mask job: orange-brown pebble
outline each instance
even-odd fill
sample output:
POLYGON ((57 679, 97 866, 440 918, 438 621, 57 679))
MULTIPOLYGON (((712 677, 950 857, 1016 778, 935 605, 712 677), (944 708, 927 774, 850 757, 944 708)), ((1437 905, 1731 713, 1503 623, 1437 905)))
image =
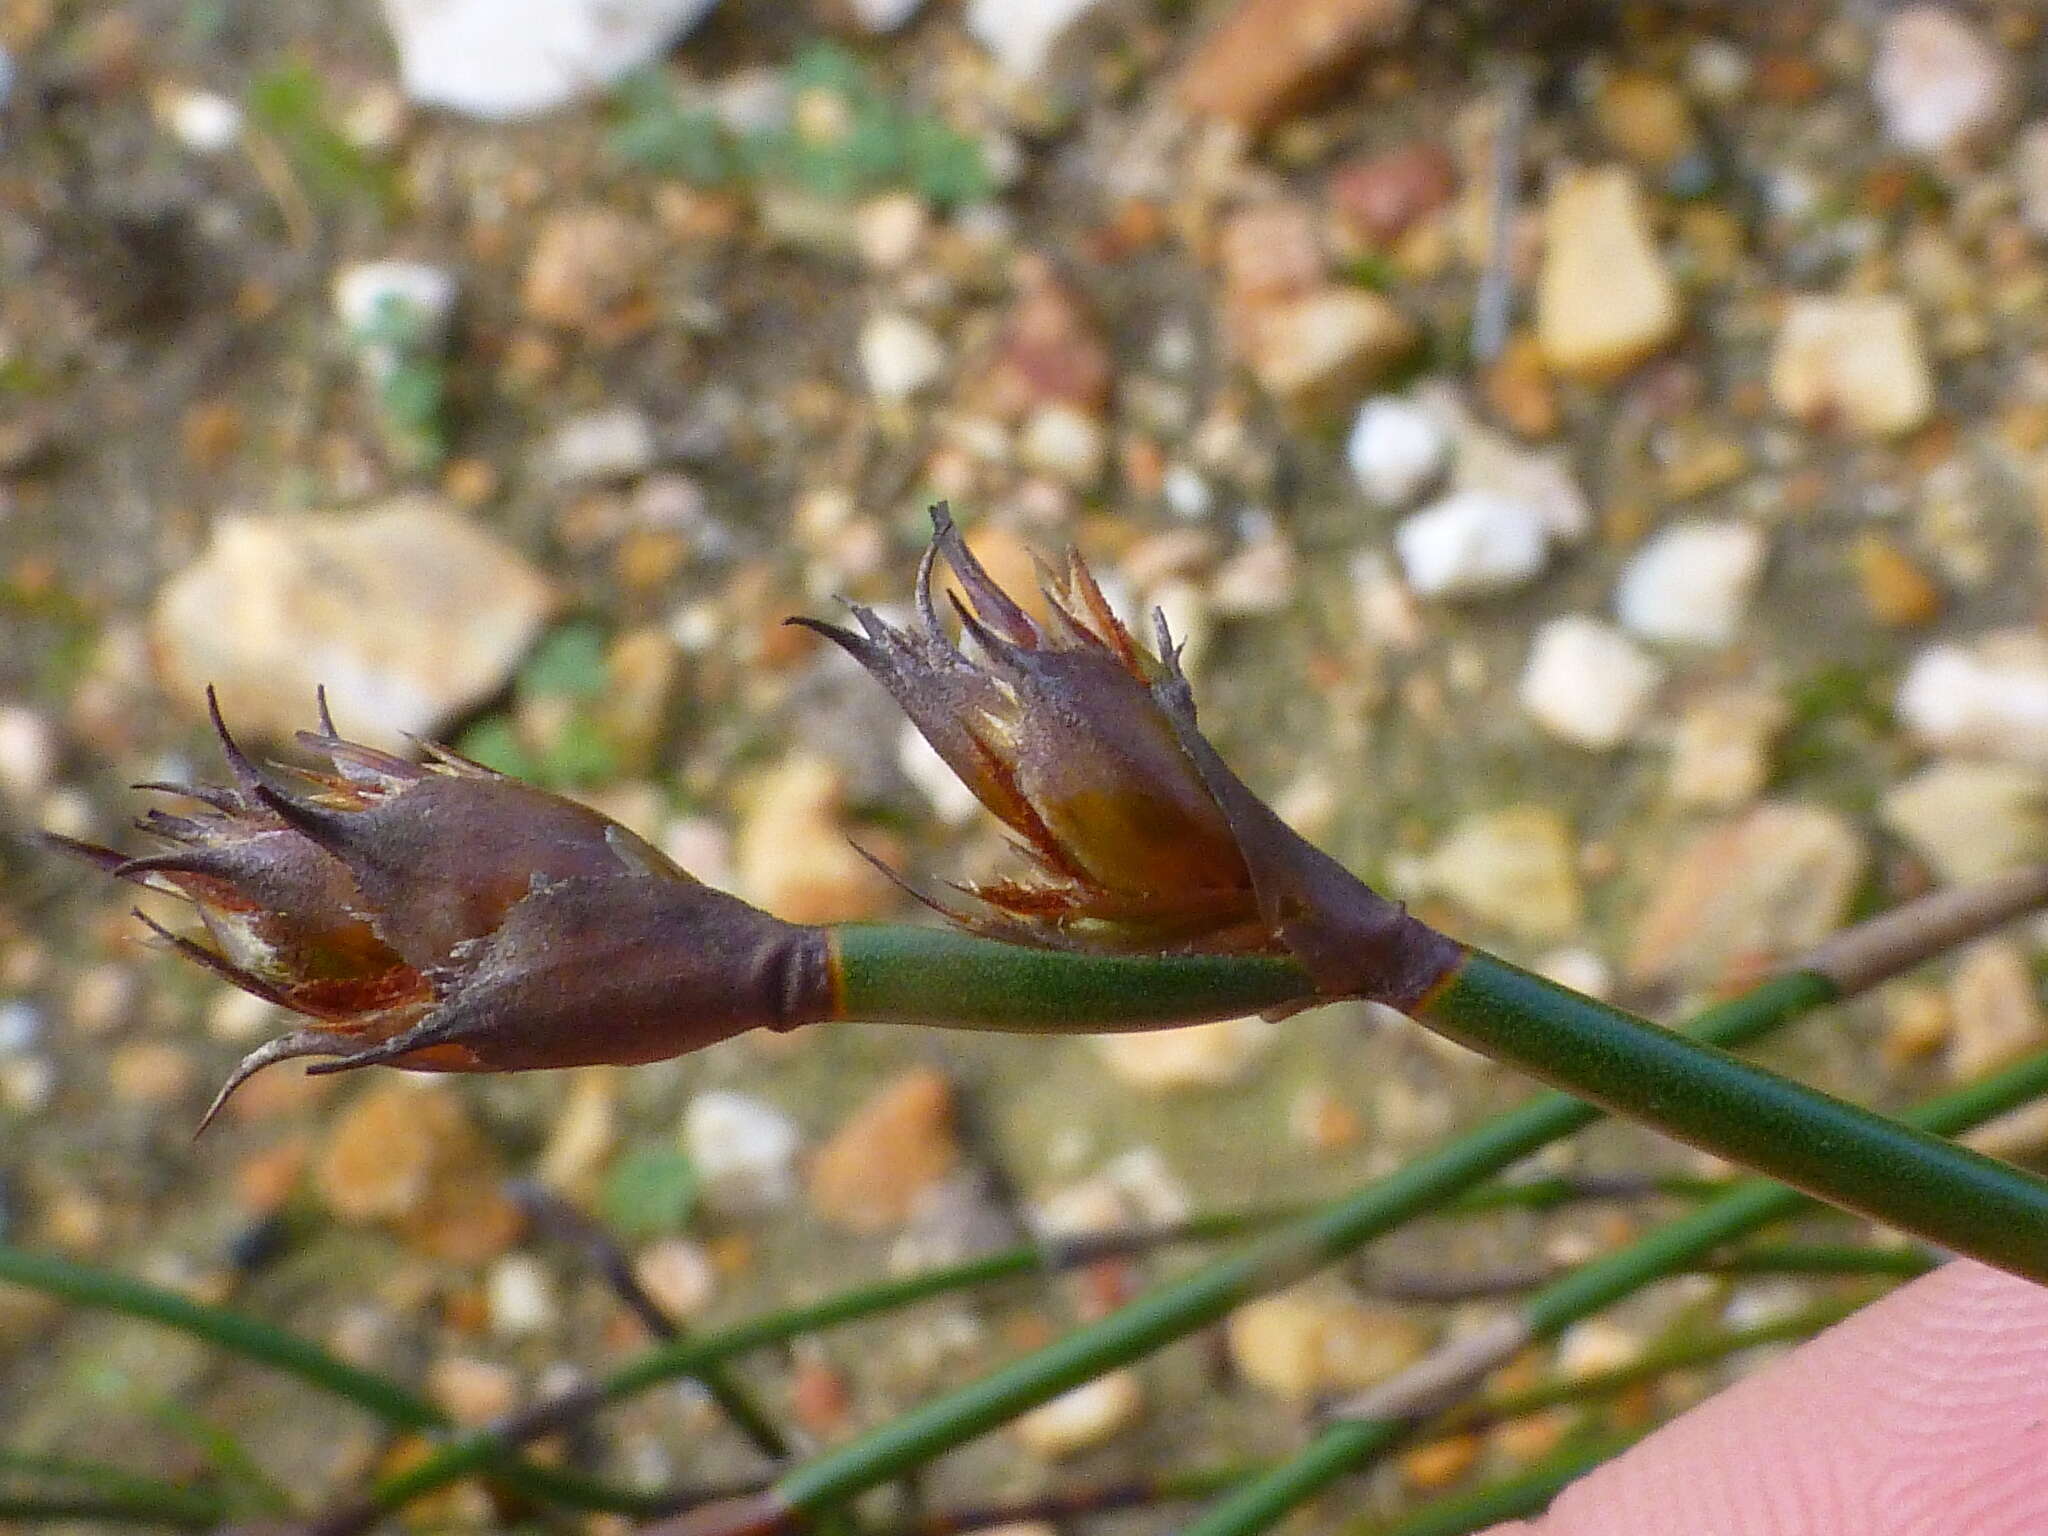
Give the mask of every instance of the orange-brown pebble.
POLYGON ((884 1232, 907 1221, 920 1197, 951 1171, 958 1160, 952 1087, 940 1072, 920 1067, 897 1078, 872 1097, 818 1150, 808 1177, 812 1208, 825 1220, 853 1232, 884 1232))
POLYGON ((1441 1492, 1465 1478, 1476 1466, 1484 1450, 1484 1441, 1476 1434, 1463 1434, 1433 1441, 1417 1447, 1402 1456, 1399 1465, 1404 1482, 1413 1491, 1424 1494, 1441 1492))
POLYGON ((1912 628, 1927 625, 1939 617, 1944 606, 1941 588, 1919 563, 1883 534, 1868 531, 1854 545, 1852 557, 1865 607, 1875 621, 1892 628, 1912 628))

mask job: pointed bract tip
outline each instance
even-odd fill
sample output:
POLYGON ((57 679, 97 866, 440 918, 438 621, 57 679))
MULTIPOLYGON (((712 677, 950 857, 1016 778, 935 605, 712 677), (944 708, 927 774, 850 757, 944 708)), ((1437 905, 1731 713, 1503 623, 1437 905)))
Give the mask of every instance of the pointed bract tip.
POLYGON ((254 763, 243 751, 228 729, 219 705, 216 688, 210 682, 204 691, 210 723, 221 745, 224 758, 239 785, 246 791, 255 792, 263 781, 263 776, 254 763))

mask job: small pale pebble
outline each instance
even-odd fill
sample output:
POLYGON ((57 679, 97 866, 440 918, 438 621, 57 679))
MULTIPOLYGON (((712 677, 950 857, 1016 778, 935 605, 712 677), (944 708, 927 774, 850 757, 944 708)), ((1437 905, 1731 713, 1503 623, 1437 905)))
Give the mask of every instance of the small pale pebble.
POLYGON ((946 368, 947 354, 939 338, 921 322, 901 312, 887 311, 870 316, 859 335, 858 353, 861 370, 871 394, 884 401, 904 401, 939 381, 946 368))
POLYGON ((1915 982, 1899 981, 1885 986, 1880 995, 1886 1027, 1879 1051, 1886 1065, 1896 1070, 1930 1057, 1948 1041, 1953 1019, 1948 997, 1940 987, 1915 982))
POLYGON ((1362 631, 1372 642, 1393 652, 1411 652, 1421 648, 1426 636, 1425 622, 1413 592, 1398 576, 1391 561, 1378 551, 1366 550, 1354 557, 1351 569, 1355 602, 1362 631))
POLYGON ((1198 469, 1183 462, 1176 462, 1168 466, 1162 484, 1162 495, 1168 508, 1175 516, 1191 521, 1205 517, 1215 506, 1215 493, 1198 469))
POLYGON ((572 415, 558 424, 548 435, 541 448, 539 459, 552 483, 563 486, 632 479, 655 467, 662 453, 655 427, 644 412, 631 405, 618 405, 572 415))
POLYGON ((21 999, 0 1000, 0 1056, 18 1055, 33 1049, 43 1032, 43 1015, 32 1003, 21 999))
POLYGON ((1632 1364, 1643 1353, 1644 1341, 1638 1333, 1608 1318, 1590 1318, 1567 1329, 1557 1342, 1557 1362, 1558 1373, 1570 1380, 1613 1370, 1632 1364))
POLYGON ((162 102, 160 108, 165 126, 184 147, 198 154, 217 155, 232 149, 241 136, 244 120, 241 108, 228 98, 212 92, 197 90, 181 90, 170 93, 162 102))
POLYGON ((108 1061, 108 1084, 116 1100, 127 1103, 162 1106, 176 1102, 188 1094, 196 1077, 191 1055, 177 1045, 156 1041, 137 1041, 120 1046, 108 1061))
POLYGON ((647 1293, 675 1320, 693 1319, 708 1309, 718 1290, 718 1271, 702 1245, 683 1238, 671 1238, 660 1241, 641 1251, 634 1260, 634 1274, 647 1293))
POLYGON ((1479 423, 1466 408, 1458 393, 1442 383, 1419 385, 1413 397, 1439 422, 1452 442, 1452 487, 1459 490, 1482 490, 1520 502, 1533 509, 1552 540, 1561 544, 1582 542, 1593 528, 1592 507, 1574 471, 1570 454, 1562 448, 1533 448, 1479 423))
POLYGON ((1366 1389, 1422 1357, 1430 1343, 1431 1331, 1401 1309, 1361 1302, 1325 1285, 1313 1284, 1254 1299, 1231 1314, 1226 1335, 1232 1362, 1249 1383, 1293 1404, 1305 1404, 1324 1394, 1366 1389))
POLYGON ((556 327, 608 330, 630 322, 661 250, 655 235, 646 225, 616 210, 598 204, 558 209, 541 222, 521 283, 520 300, 528 316, 556 327))
POLYGON ((2028 629, 1994 633, 1968 645, 1946 642, 1930 646, 1916 656, 1899 688, 1895 706, 1900 720, 1919 741, 1937 749, 1965 755, 1985 756, 2036 767, 2048 767, 2048 641, 2028 629))
POLYGON ((1247 318, 1242 349, 1246 364, 1259 383, 1282 403, 1308 410, 1330 405, 1377 380, 1415 348, 1416 326, 1391 300, 1371 291, 1332 285, 1298 296, 1256 306, 1247 318))
POLYGON ((1878 622, 1892 628, 1916 628, 1934 622, 1941 614, 1945 602, 1940 586, 1915 559, 1885 535, 1871 532, 1860 535, 1850 554, 1866 610, 1878 622))
POLYGON ((458 278, 449 268, 419 262, 391 259, 354 263, 338 271, 332 285, 332 304, 337 318, 352 337, 379 332, 392 312, 413 329, 417 346, 437 350, 445 343, 459 292, 458 278))
POLYGON ((287 1015, 277 1005, 234 987, 224 986, 216 995, 206 1014, 206 1031, 212 1039, 238 1044, 265 1039, 278 1032, 279 1020, 287 1015))
POLYGON ((1162 1226, 1185 1220, 1192 1213, 1193 1201, 1184 1183, 1173 1172, 1158 1147, 1146 1144, 1126 1149, 1109 1160, 1102 1168, 1102 1177, 1116 1188, 1140 1222, 1162 1226))
POLYGON ((865 1102, 815 1153, 807 1178, 811 1207, 823 1220, 850 1231, 872 1234, 892 1230, 908 1221, 920 1198, 943 1181, 959 1161, 953 1093, 947 1078, 931 1068, 916 1068, 896 1078, 865 1102))
POLYGON ((1255 1015, 1163 1030, 1090 1037, 1115 1078, 1145 1093, 1162 1094, 1191 1089, 1226 1087, 1243 1080, 1276 1039, 1278 1026, 1255 1015))
POLYGON ((2048 1017, 2044 1017, 2036 983, 2023 952, 2009 939, 1984 940, 1964 952, 1949 983, 1949 999, 1952 1015, 1948 1056, 1949 1073, 1957 1081, 1970 1081, 2040 1048, 2048 1038, 2048 1017))
MULTIPOLYGON (((840 769, 820 757, 794 757, 774 767, 757 786, 735 841, 735 868, 742 895, 791 922, 854 921, 877 917, 897 899, 894 885, 851 845, 843 818, 844 784, 840 769)), ((885 858, 894 842, 872 831, 861 839, 868 851, 885 858)))
POLYGON ((1017 437, 1018 456, 1024 464, 1081 490, 1093 486, 1101 477, 1108 451, 1108 437, 1100 421, 1093 415, 1067 403, 1055 402, 1039 407, 1025 422, 1017 437))
POLYGON ((1907 302, 1894 294, 1797 297, 1787 303, 1769 363, 1768 382, 1773 401, 1787 414, 1812 425, 1837 425, 1859 435, 1884 438, 1907 434, 1925 423, 1935 408, 1934 381, 1918 325, 1907 302))
POLYGON ((697 21, 714 0, 419 0, 384 0, 381 9, 396 45, 405 92, 414 101, 493 121, 529 118, 599 92, 639 69, 657 67, 669 44, 697 21))
POLYGON ((1588 996, 1604 999, 1613 993, 1613 970, 1601 956, 1586 948, 1570 947, 1550 951, 1536 958, 1529 966, 1535 973, 1588 996))
POLYGON ((924 202, 911 192, 894 192, 866 200, 854 211, 855 242, 865 263, 876 271, 894 271, 908 264, 924 240, 929 226, 929 212, 924 202))
POLYGON ((2021 764, 1945 759, 1936 761, 1886 793, 1880 808, 1884 825, 1902 838, 1944 882, 1960 884, 1984 880, 2048 856, 2048 771, 2021 764))
POLYGON ((1841 925, 1868 860, 1868 850, 1854 825, 1832 809, 1792 802, 1764 801, 1740 815, 1704 829, 1674 853, 1659 859, 1641 907, 1625 972, 1631 983, 1654 983, 1679 979, 1700 983, 1753 976, 1763 968, 1812 946, 1841 925))
POLYGON ((1442 893, 1479 920, 1531 941, 1556 941, 1578 930, 1583 918, 1583 899, 1576 871, 1574 841, 1562 818, 1548 807, 1526 804, 1465 816, 1423 861, 1420 872, 1425 889, 1442 893))
POLYGON ((1677 523, 1660 531, 1631 558, 1618 580, 1614 608, 1623 627, 1641 638, 1681 645, 1721 649, 1735 642, 1769 549, 1764 531, 1747 523, 1695 520, 1677 523))
POLYGON ((1885 21, 1869 84, 1891 140, 1909 150, 1936 153, 1982 134, 2007 113, 2013 85, 2004 59, 1970 22, 1947 6, 1912 5, 1895 12, 1885 21))
POLYGON ((1209 585, 1207 595, 1217 614, 1236 617, 1269 614, 1284 609, 1294 597, 1298 565, 1292 542, 1275 532, 1254 539, 1223 562, 1209 585))
POLYGON ((1327 1088, 1319 1085, 1307 1085, 1289 1102, 1288 1123, 1290 1139, 1297 1145, 1319 1154, 1340 1152, 1357 1145, 1365 1133, 1364 1119, 1350 1104, 1327 1088))
POLYGON ((1543 571, 1548 551, 1548 533, 1540 513, 1527 503, 1489 491, 1472 489, 1457 491, 1405 520, 1396 531, 1395 545, 1409 586, 1423 597, 1467 597, 1497 593, 1527 584, 1543 571))
POLYGON ((1633 177, 1621 169, 1612 167, 1563 173, 1552 185, 1544 207, 1545 248, 1537 286, 1536 325, 1543 358, 1555 373, 1597 381, 1615 377, 1660 349, 1674 337, 1684 320, 1677 289, 1650 235, 1647 217, 1633 177))
POLYGON ((1450 439, 1435 415, 1418 404, 1397 396, 1381 396, 1368 401, 1360 410, 1346 442, 1346 461, 1364 493, 1377 505, 1403 509, 1424 493, 1444 471, 1450 455, 1450 439))
POLYGON ((601 1173, 610 1160, 618 1142, 620 1080, 624 1070, 606 1065, 571 1070, 567 1095, 549 1119, 547 1139, 533 1163, 534 1176, 550 1188, 578 1200, 594 1197, 601 1173))
POLYGON ((1020 1416, 1013 1425, 1014 1434, 1028 1451, 1048 1461, 1076 1455, 1103 1445, 1137 1421, 1144 1409, 1144 1394, 1137 1376, 1128 1369, 1118 1369, 1088 1381, 1020 1416))
POLYGON ((481 1426, 509 1413, 521 1397, 518 1375, 505 1365, 465 1355, 446 1355, 433 1362, 426 1372, 427 1393, 459 1424, 470 1427, 481 1426))
POLYGON ((1629 739, 1640 724, 1662 680, 1663 668, 1616 629, 1586 615, 1567 615, 1546 622, 1537 633, 1517 692, 1523 708, 1547 732, 1568 743, 1598 751, 1611 750, 1629 739))
POLYGON ((506 1338, 533 1337, 548 1333, 556 1324, 560 1310, 552 1282, 545 1267, 532 1255, 514 1253, 497 1260, 488 1273, 486 1290, 491 1329, 506 1338))
POLYGON ((967 0, 965 21, 968 34, 991 54, 1004 73, 1021 81, 1039 75, 1063 32, 1096 4, 1098 0, 967 0))
POLYGON ((788 1202, 797 1192, 796 1159, 802 1138, 794 1122, 782 1111, 760 1099, 732 1091, 716 1090, 696 1095, 684 1113, 683 1146, 697 1168, 706 1204, 722 1215, 748 1215, 770 1211, 788 1202))
POLYGON ((41 796, 55 774, 57 759, 57 745, 51 723, 42 712, 26 705, 0 704, 0 793, 24 806, 41 796))
POLYGON ((1709 694, 1690 703, 1681 714, 1674 736, 1667 783, 1671 800, 1682 806, 1709 809, 1731 809, 1756 797, 1769 779, 1773 743, 1789 718, 1789 708, 1776 695, 1760 690, 1733 688, 1709 694))

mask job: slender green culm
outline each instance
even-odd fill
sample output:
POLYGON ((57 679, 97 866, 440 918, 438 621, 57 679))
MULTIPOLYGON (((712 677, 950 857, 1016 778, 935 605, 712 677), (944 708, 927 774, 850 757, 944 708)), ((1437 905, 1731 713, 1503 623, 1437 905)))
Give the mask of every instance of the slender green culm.
POLYGON ((1476 951, 1416 1010, 1420 1021, 1486 1054, 1581 1097, 1825 1201, 1941 1247, 2040 1283, 2048 1283, 2048 1180, 1780 1076, 1476 951))
MULTIPOLYGON (((937 1399, 793 1470, 776 1487, 779 1501, 794 1513, 812 1513, 851 1499, 1063 1392, 1216 1321, 1245 1301, 1293 1282, 1600 1118, 1597 1108, 1562 1094, 1545 1095, 1460 1137, 1438 1151, 1265 1237, 1247 1248, 1142 1296, 1122 1309, 982 1379, 937 1399)), ((1745 1044, 1836 997, 1835 984, 1818 974, 1794 971, 1698 1016, 1689 1028, 1696 1037, 1725 1045, 1745 1044)))
POLYGON ((1040 949, 975 936, 952 929, 878 924, 840 926, 832 932, 842 1018, 1007 1032, 1061 1034, 1150 1029, 1238 1015, 1312 1000, 1313 986, 1296 963, 1287 958, 1252 955, 1116 955, 1040 949))
MULTIPOLYGON (((1763 1179, 1745 1179, 1726 1193, 1615 1253, 1590 1262, 1524 1299, 1520 1306, 1524 1341, 1544 1340, 1656 1280, 1681 1272, 1699 1257, 1797 1211, 1810 1199, 1795 1189, 1763 1179)), ((1183 1536, 1256 1536, 1339 1478, 1369 1466, 1422 1429, 1427 1417, 1350 1418, 1330 1426, 1298 1457, 1235 1490, 1186 1531, 1183 1536)), ((1923 1104, 1906 1115, 1909 1124, 1933 1135, 1952 1135, 2048 1093, 2048 1053, 2040 1054, 1982 1081, 1923 1104)))
MULTIPOLYGON (((238 1356, 272 1367, 360 1408, 392 1427, 419 1432, 444 1431, 453 1423, 436 1405, 398 1382, 347 1363, 300 1336, 243 1314, 205 1304, 130 1276, 82 1264, 58 1256, 0 1244, 0 1283, 14 1284, 84 1306, 116 1312, 160 1324, 238 1356)), ((505 1476, 527 1493, 575 1508, 632 1512, 640 1506, 631 1496, 571 1472, 514 1461, 502 1467, 505 1476)))

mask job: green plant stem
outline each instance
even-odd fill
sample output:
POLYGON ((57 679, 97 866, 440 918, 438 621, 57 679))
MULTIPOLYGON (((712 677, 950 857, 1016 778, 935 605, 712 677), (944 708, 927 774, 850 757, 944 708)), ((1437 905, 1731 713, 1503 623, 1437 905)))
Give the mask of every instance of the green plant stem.
MULTIPOLYGON (((1622 1366, 1514 1392, 1492 1395, 1430 1426, 1430 1438, 1448 1438, 1561 1405, 1592 1404, 1675 1371, 1698 1367, 1756 1347, 1803 1340, 1853 1312, 1863 1301, 1838 1300, 1814 1305, 1768 1322, 1660 1342, 1622 1366)), ((957 1536, 979 1529, 1040 1521, 1056 1521, 1212 1496, 1270 1469, 1271 1464, 1231 1463, 1183 1468, 1090 1487, 1067 1489, 1009 1504, 938 1509, 893 1528, 892 1536, 957 1536)), ((1431 1501, 1386 1529, 1406 1532, 1410 1520, 1445 1519, 1476 1493, 1431 1501)), ((682 1501, 683 1509, 712 1501, 717 1495, 682 1501)), ((1490 1493, 1520 1482, 1519 1476, 1481 1491, 1490 1493)), ((1378 1535, 1383 1527, 1374 1522, 1356 1529, 1378 1535)), ((1416 1531, 1439 1528, 1417 1523, 1416 1531)))
POLYGON ((209 1488, 171 1483, 107 1464, 70 1457, 0 1450, 0 1481, 10 1485, 26 1477, 66 1486, 35 1490, 11 1486, 0 1490, 0 1518, 31 1519, 86 1518, 158 1523, 193 1528, 210 1528, 230 1518, 228 1501, 209 1488))
MULTIPOLYGON (((393 1380, 346 1363, 298 1335, 231 1310, 207 1305, 133 1277, 80 1264, 56 1255, 0 1245, 0 1283, 10 1283, 84 1306, 119 1312, 163 1325, 238 1356, 270 1366, 359 1407, 390 1426, 416 1432, 441 1432, 453 1423, 436 1405, 393 1380)), ((641 1507, 628 1496, 579 1474, 517 1462, 501 1469, 510 1481, 530 1496, 579 1508, 629 1512, 641 1507)))
POLYGON ((182 1496, 183 1490, 168 1489, 181 1497, 160 1503, 89 1494, 0 1494, 0 1521, 29 1523, 90 1521, 101 1524, 159 1525, 182 1529, 205 1531, 218 1528, 228 1515, 218 1503, 182 1496))
MULTIPOLYGON (((954 1392, 944 1395, 845 1445, 796 1468, 776 1486, 776 1496, 793 1519, 840 1504, 1082 1382, 1215 1322, 1246 1300, 1287 1285, 1599 1118, 1599 1110, 1567 1095, 1549 1093, 1497 1118, 1394 1174, 1330 1204, 1237 1253, 1142 1296, 1117 1312, 954 1392)), ((1700 1015, 1690 1027, 1697 1036, 1722 1044, 1744 1044, 1836 997, 1835 983, 1813 972, 1793 972, 1700 1015)))
MULTIPOLYGON (((1441 1407, 1441 1398, 1472 1383, 1530 1343, 1547 1338, 1654 1281, 1681 1271, 1699 1257, 1797 1211, 1810 1197, 1766 1179, 1748 1179, 1725 1194, 1616 1253, 1587 1263, 1524 1300, 1513 1325, 1488 1347, 1461 1361, 1455 1375, 1442 1376, 1428 1360, 1407 1378, 1427 1387, 1415 1395, 1420 1410, 1347 1418, 1328 1428, 1299 1456, 1233 1492, 1186 1531, 1185 1536, 1248 1536, 1265 1530, 1337 1478, 1362 1469, 1414 1435, 1441 1407)), ((1907 1122, 1930 1134, 1952 1135, 2048 1092, 2048 1053, 2043 1053, 1980 1082, 1930 1101, 1907 1114, 1907 1122)), ((1403 1397, 1401 1377, 1370 1396, 1390 1403, 1403 1397)))
POLYGON ((1803 1085, 1551 982, 1475 950, 1415 1011, 1417 1019, 1468 1046, 1573 1094, 1843 1209, 2038 1283, 2048 1283, 2048 1180, 1803 1085))
POLYGON ((1075 1034, 1160 1028, 1312 1001, 1314 988, 1291 959, 1254 955, 1116 955, 1040 949, 983 938, 948 928, 854 923, 832 929, 840 1016, 870 1022, 908 1023, 1013 1033, 1075 1034))

